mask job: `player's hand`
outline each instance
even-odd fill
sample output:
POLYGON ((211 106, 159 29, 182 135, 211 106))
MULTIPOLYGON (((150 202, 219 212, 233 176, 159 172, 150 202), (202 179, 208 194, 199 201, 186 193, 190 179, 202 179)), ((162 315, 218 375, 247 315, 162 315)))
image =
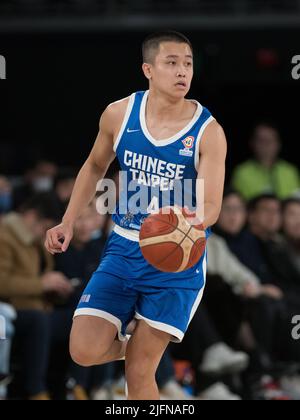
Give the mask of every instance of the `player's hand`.
POLYGON ((68 280, 62 273, 52 271, 54 272, 50 272, 46 273, 41 277, 42 285, 44 293, 47 293, 54 292, 64 297, 68 297, 74 290, 73 286, 71 284, 68 280))
POLYGON ((73 236, 73 226, 65 223, 63 223, 47 231, 45 243, 45 246, 49 253, 54 254, 66 252, 69 246, 71 240, 73 236))
POLYGON ((189 223, 190 225, 200 227, 204 230, 203 222, 199 219, 196 213, 197 212, 193 212, 187 207, 189 206, 185 206, 182 210, 183 213, 186 219, 189 223))

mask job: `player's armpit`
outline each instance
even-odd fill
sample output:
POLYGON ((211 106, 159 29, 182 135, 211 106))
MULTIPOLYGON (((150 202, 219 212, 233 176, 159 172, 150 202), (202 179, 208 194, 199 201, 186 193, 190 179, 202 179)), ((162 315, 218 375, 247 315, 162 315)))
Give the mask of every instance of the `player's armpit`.
POLYGON ((204 226, 208 227, 216 223, 218 219, 221 210, 224 186, 225 178, 225 163, 227 151, 227 144, 225 134, 222 127, 215 121, 212 121, 206 128, 202 137, 200 145, 200 160, 198 172, 198 179, 204 180, 204 204, 203 201, 203 194, 201 190, 202 183, 200 182, 197 187, 197 215, 201 218, 202 214, 204 217, 204 226))

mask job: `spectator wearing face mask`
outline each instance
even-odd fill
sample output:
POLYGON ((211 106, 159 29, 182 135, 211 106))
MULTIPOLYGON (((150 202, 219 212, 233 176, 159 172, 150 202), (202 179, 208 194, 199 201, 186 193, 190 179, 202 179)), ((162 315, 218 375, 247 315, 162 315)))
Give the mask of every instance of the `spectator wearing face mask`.
POLYGON ((20 207, 27 199, 29 197, 36 193, 50 192, 53 188, 55 178, 58 172, 58 169, 55 163, 49 161, 39 160, 33 167, 27 170, 22 180, 22 183, 15 188, 13 192, 13 209, 18 210, 20 207))
POLYGON ((241 194, 244 199, 249 200, 259 195, 269 193, 274 194, 281 199, 285 199, 296 192, 300 187, 300 178, 298 168, 290 163, 280 158, 281 142, 280 135, 277 129, 268 124, 260 124, 255 129, 250 143, 253 154, 253 158, 241 164, 234 170, 232 178, 232 187, 241 194))

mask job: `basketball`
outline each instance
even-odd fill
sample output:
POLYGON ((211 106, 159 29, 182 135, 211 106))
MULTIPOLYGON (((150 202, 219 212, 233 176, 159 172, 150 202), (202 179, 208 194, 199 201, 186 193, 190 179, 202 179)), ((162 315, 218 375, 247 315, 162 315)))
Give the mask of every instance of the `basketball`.
POLYGON ((170 207, 160 209, 159 213, 148 216, 141 228, 139 241, 141 250, 144 257, 150 264, 159 270, 165 272, 182 272, 194 266, 200 259, 205 251, 206 241, 205 230, 201 224, 193 224, 192 220, 197 215, 193 214, 188 214, 186 210, 178 207, 170 207))

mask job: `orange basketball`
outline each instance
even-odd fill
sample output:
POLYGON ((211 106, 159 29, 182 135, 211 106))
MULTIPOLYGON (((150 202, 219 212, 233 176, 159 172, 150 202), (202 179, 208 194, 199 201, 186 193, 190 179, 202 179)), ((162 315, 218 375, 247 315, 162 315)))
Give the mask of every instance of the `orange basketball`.
POLYGON ((194 266, 200 259, 205 251, 206 241, 205 230, 201 224, 194 225, 191 220, 195 215, 187 214, 186 210, 178 207, 169 207, 160 209, 159 213, 150 215, 142 225, 140 233, 140 245, 143 256, 150 264, 159 270, 165 272, 181 272, 194 266))

